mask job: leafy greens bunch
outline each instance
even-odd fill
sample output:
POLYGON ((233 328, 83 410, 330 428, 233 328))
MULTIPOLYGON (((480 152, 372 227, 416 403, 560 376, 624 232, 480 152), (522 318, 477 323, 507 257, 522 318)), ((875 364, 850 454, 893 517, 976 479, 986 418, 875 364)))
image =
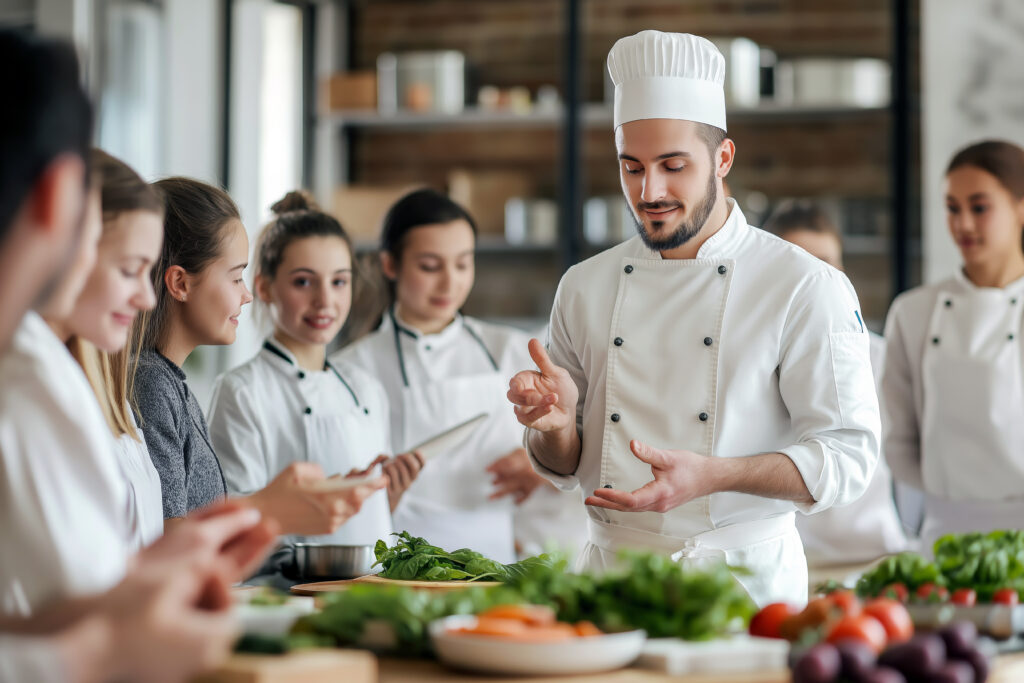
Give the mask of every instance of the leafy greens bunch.
POLYGON ((455 581, 477 581, 484 580, 506 582, 535 566, 549 565, 554 561, 547 554, 529 558, 517 563, 506 565, 485 557, 478 552, 468 549, 461 549, 449 552, 430 544, 423 538, 411 536, 407 531, 393 534, 398 539, 394 546, 389 547, 384 540, 378 540, 375 546, 376 565, 383 566, 379 576, 397 580, 455 581))
POLYGON ((474 614, 494 605, 527 603, 549 605, 563 622, 590 621, 607 633, 642 628, 651 637, 677 637, 693 640, 709 639, 724 634, 734 626, 745 625, 757 608, 724 565, 702 570, 684 569, 667 557, 646 553, 623 553, 624 569, 600 576, 567 573, 564 558, 531 563, 527 561, 506 579, 506 585, 489 588, 468 588, 462 591, 415 591, 405 587, 364 585, 331 595, 323 611, 303 619, 297 628, 300 632, 329 635, 340 644, 359 644, 369 622, 386 622, 392 626, 399 652, 417 655, 429 652, 428 623, 452 614, 474 614))
POLYGON ((1001 530, 983 534, 978 532, 959 534, 949 534, 941 537, 935 542, 934 551, 937 565, 951 589, 962 588, 973 588, 976 592, 980 602, 990 602, 996 590, 1007 587, 1014 588, 1020 594, 1024 588, 1024 531, 1016 530, 1009 531, 1001 530))

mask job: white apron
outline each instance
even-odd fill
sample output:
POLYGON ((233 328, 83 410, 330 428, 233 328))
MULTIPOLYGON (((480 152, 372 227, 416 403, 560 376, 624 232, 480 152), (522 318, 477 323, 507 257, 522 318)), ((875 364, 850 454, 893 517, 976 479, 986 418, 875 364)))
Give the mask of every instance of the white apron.
MULTIPOLYGON (((347 410, 330 414, 322 409, 303 413, 302 422, 306 445, 305 452, 294 454, 296 458, 319 464, 327 476, 348 474, 349 469, 367 467, 379 454, 388 454, 388 416, 363 404, 349 382, 334 364, 325 361, 325 368, 339 380, 338 390, 350 393, 354 405, 347 410)), ((386 491, 381 491, 373 495, 364 502, 359 512, 331 534, 314 536, 290 536, 292 541, 349 545, 374 545, 378 539, 389 539, 392 530, 390 509, 386 491)), ((289 361, 288 357, 270 343, 265 343, 263 348, 289 361)))
POLYGON ((497 364, 484 344, 467 325, 462 329, 471 336, 494 370, 480 374, 457 377, 411 386, 406 378, 397 322, 393 320, 396 350, 404 381, 401 397, 402 425, 398 452, 402 452, 482 412, 488 412, 490 417, 453 452, 437 456, 426 464, 402 498, 394 514, 395 529, 407 531, 447 550, 470 548, 502 563, 514 562, 513 506, 509 498, 493 501, 488 499, 493 490, 486 467, 495 460, 510 451, 509 444, 519 443, 522 429, 508 407, 505 397, 507 386, 497 364))
MULTIPOLYGON (((667 260, 655 258, 626 258, 618 272, 619 283, 608 338, 606 405, 607 410, 601 466, 601 485, 628 491, 639 488, 653 479, 650 467, 630 452, 629 439, 643 435, 651 447, 686 449, 705 455, 715 454, 715 426, 727 397, 717 395, 721 331, 736 261, 726 259, 667 260), (667 395, 676 396, 677 405, 665 405, 667 395), (649 298, 654 291, 663 294, 656 303, 649 298)), ((792 512, 715 528, 711 514, 712 497, 701 497, 665 513, 607 513, 604 520, 591 520, 589 545, 581 556, 580 567, 602 570, 614 562, 614 551, 622 547, 638 547, 670 553, 680 560, 705 560, 710 557, 724 558, 728 564, 746 566, 753 574, 736 576, 757 603, 783 599, 800 604, 807 600, 807 566, 792 512), (629 525, 616 524, 616 517, 629 525)))
POLYGON ((1022 372, 1021 332, 1024 303, 1017 295, 997 288, 974 288, 965 292, 940 291, 931 318, 922 361, 923 411, 921 433, 922 472, 926 490, 925 517, 921 534, 922 548, 929 553, 936 538, 946 533, 1024 527, 1024 492, 1016 486, 1024 477, 1024 376, 1022 372))

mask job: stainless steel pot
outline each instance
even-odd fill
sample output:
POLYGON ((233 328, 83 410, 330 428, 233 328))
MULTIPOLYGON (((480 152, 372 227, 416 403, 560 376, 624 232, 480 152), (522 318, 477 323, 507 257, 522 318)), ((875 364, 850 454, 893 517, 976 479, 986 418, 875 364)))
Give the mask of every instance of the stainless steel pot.
POLYGON ((294 556, 292 565, 286 573, 291 578, 304 581, 313 581, 343 579, 349 579, 374 573, 373 565, 376 559, 373 545, 342 545, 297 543, 293 546, 294 556))

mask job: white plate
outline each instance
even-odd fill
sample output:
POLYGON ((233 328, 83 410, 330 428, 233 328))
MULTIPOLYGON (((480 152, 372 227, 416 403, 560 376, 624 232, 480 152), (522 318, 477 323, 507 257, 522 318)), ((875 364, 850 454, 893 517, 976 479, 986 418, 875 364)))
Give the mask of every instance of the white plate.
POLYGON ((286 603, 279 605, 255 605, 244 602, 234 604, 233 611, 240 624, 243 632, 268 636, 286 635, 298 619, 315 611, 314 598, 303 598, 289 597, 286 603))
POLYGON ((636 660, 646 639, 645 631, 637 631, 580 638, 548 643, 531 643, 510 641, 505 638, 446 633, 450 629, 473 627, 477 621, 475 616, 452 616, 431 623, 429 628, 435 651, 442 662, 456 668, 483 672, 516 675, 577 674, 607 671, 624 667, 636 660))

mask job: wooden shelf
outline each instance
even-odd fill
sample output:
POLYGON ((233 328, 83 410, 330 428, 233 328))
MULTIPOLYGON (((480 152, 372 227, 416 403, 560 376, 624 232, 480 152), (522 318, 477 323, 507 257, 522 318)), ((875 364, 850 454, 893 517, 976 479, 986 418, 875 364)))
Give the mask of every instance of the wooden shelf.
MULTIPOLYGON (((352 110, 338 111, 319 117, 319 122, 340 127, 376 129, 407 129, 472 127, 543 128, 561 125, 565 113, 560 107, 520 113, 509 111, 496 111, 468 107, 460 113, 413 112, 405 111, 385 115, 375 110, 352 110)), ((789 106, 767 102, 756 107, 735 107, 727 109, 728 120, 797 119, 831 118, 862 115, 889 111, 888 107, 818 106, 789 106)), ((582 109, 582 122, 587 127, 612 126, 612 108, 604 104, 585 104, 582 109)))

